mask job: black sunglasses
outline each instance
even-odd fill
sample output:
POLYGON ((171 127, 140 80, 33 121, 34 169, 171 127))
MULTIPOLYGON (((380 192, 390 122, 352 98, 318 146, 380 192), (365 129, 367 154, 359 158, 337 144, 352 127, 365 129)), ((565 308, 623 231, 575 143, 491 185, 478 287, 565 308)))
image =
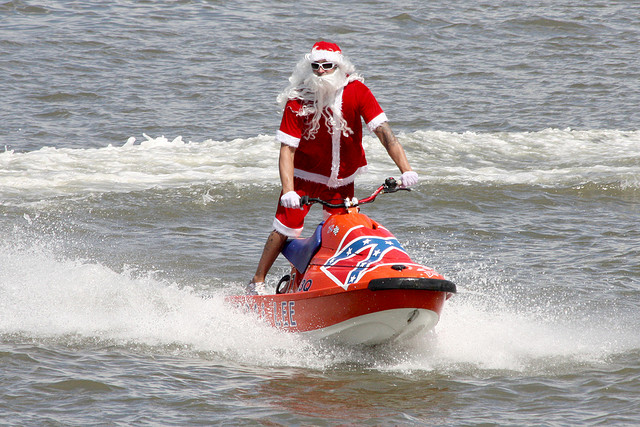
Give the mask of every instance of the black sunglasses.
POLYGON ((319 63, 317 62, 311 62, 311 66, 312 70, 317 70, 321 67, 325 70, 330 70, 336 67, 337 65, 336 63, 330 62, 319 63))

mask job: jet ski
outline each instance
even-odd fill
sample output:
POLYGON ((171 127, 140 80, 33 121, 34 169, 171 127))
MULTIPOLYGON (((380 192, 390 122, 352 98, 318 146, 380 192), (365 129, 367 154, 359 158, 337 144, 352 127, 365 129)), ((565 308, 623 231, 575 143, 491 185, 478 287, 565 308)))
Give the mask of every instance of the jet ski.
POLYGON ((287 239, 282 253, 292 266, 291 273, 281 278, 273 295, 240 295, 227 297, 228 302, 253 313, 275 328, 300 334, 311 339, 349 345, 376 345, 406 339, 431 329, 437 324, 445 303, 456 291, 456 286, 431 268, 414 262, 393 234, 382 225, 360 212, 360 207, 375 200, 378 195, 405 190, 395 178, 389 178, 368 197, 361 200, 347 199, 338 204, 306 196, 302 197, 302 204, 320 204, 345 210, 331 216, 317 226, 313 235, 307 238, 287 239))

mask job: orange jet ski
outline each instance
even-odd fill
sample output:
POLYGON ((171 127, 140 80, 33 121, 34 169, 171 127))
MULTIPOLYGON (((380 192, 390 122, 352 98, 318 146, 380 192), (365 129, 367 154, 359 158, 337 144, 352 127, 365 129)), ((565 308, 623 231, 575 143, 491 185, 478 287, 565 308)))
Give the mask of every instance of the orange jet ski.
POLYGON ((287 240, 282 253, 292 265, 292 272, 280 280, 273 295, 251 295, 231 296, 226 299, 233 304, 256 313, 270 325, 283 330, 299 333, 310 338, 328 340, 339 344, 358 345, 374 345, 412 337, 420 332, 432 329, 437 323, 446 300, 456 292, 456 285, 430 268, 413 262, 394 235, 382 225, 360 212, 360 205, 373 202, 380 193, 393 193, 403 189, 394 178, 389 178, 373 194, 362 200, 348 199, 339 204, 304 196, 301 201, 304 205, 318 203, 332 207, 344 207, 344 212, 332 215, 318 226, 311 237, 287 240))

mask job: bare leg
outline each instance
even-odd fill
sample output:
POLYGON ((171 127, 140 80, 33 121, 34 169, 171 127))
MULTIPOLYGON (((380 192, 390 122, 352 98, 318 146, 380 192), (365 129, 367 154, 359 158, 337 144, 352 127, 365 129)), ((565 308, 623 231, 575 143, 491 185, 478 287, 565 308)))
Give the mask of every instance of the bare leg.
POLYGON ((253 283, 264 282, 266 275, 277 258, 281 251, 287 238, 288 237, 274 230, 270 234, 266 242, 255 274, 253 278, 253 283))

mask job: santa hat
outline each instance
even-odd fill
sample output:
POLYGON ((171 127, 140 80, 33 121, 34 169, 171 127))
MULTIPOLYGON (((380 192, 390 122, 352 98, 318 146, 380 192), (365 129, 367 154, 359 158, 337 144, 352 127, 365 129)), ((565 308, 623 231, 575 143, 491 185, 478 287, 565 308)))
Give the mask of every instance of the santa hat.
POLYGON ((330 42, 321 41, 314 44, 309 57, 310 61, 314 62, 321 60, 340 63, 342 59, 342 54, 341 50, 338 45, 330 42))

